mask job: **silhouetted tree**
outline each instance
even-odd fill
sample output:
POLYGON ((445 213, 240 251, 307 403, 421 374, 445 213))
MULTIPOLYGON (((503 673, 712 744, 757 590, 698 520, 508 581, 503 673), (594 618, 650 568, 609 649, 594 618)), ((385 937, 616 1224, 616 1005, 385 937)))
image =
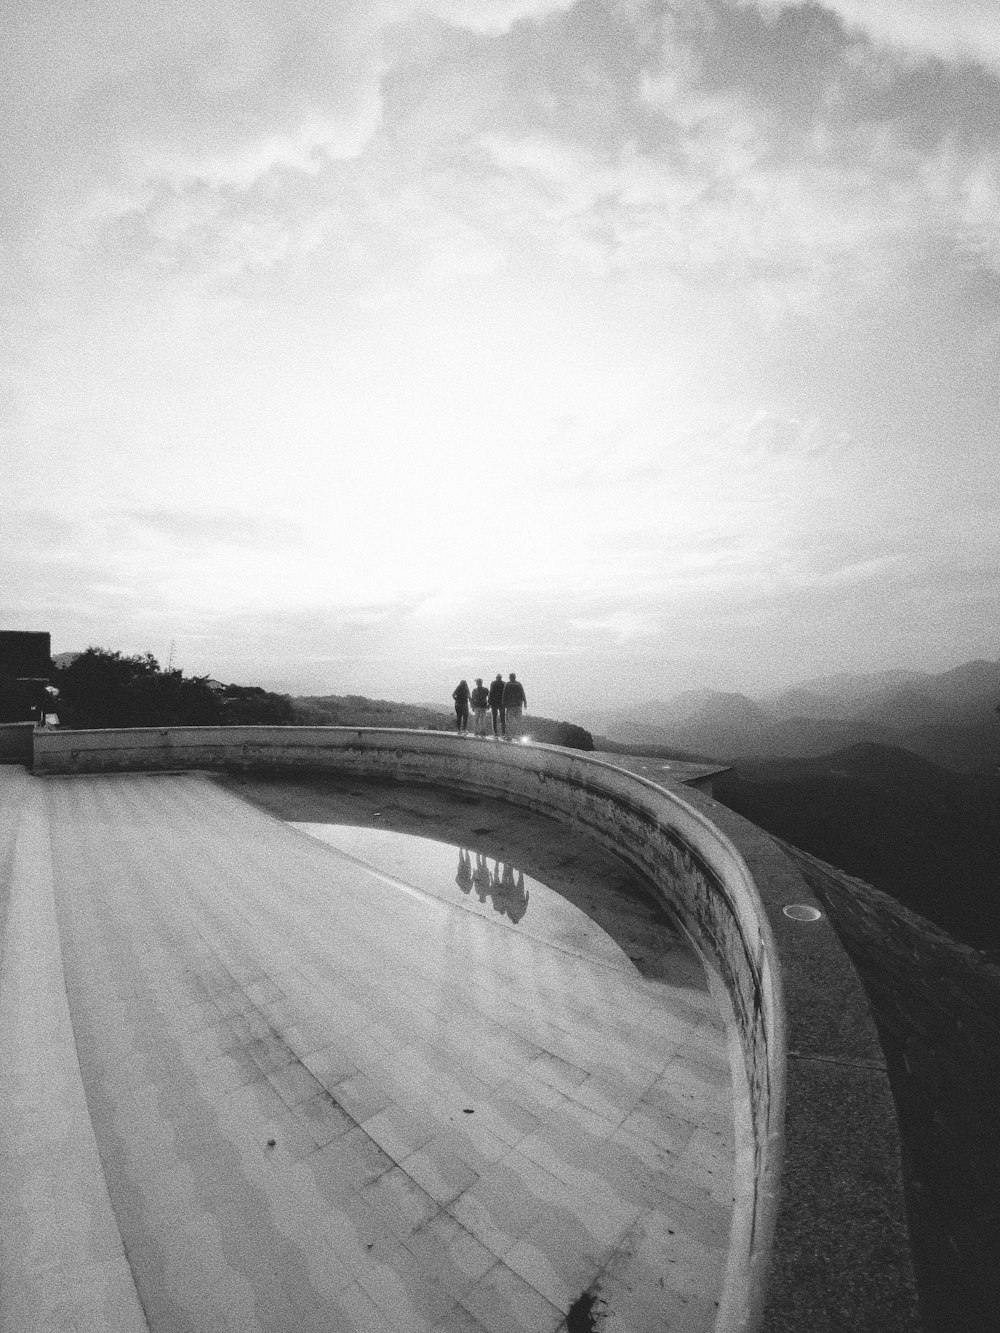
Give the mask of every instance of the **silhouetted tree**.
POLYGON ((295 710, 289 696, 272 693, 256 686, 241 686, 230 684, 221 691, 222 718, 225 723, 231 725, 290 725, 296 722, 295 710))
POLYGON ((157 659, 150 654, 130 656, 96 647, 90 647, 70 664, 54 672, 54 682, 59 690, 58 712, 61 724, 69 727, 98 728, 133 726, 200 725, 220 722, 222 715, 222 705, 204 678, 185 678, 180 670, 161 671, 157 659))
POLYGON ((139 678, 130 691, 134 720, 129 724, 140 726, 213 725, 223 721, 223 703, 204 677, 185 677, 180 670, 171 670, 139 678))
POLYGON ((133 710, 129 692, 138 680, 159 672, 159 664, 151 654, 129 657, 97 647, 89 647, 69 665, 53 672, 53 681, 59 691, 58 713, 62 724, 77 727, 106 727, 128 725, 133 710))
POLYGON ((532 739, 546 743, 587 751, 592 751, 595 747, 591 733, 578 725, 530 715, 524 727, 532 739))
POLYGON ((58 709, 61 725, 78 728, 103 728, 133 726, 221 725, 287 725, 295 722, 294 708, 288 696, 274 694, 256 686, 210 685, 207 677, 186 677, 181 670, 161 670, 155 657, 150 654, 131 656, 91 646, 69 665, 53 672, 53 680, 60 692, 58 709))
POLYGON ((593 751, 595 747, 591 733, 585 729, 575 724, 565 723, 559 723, 559 733, 555 740, 556 744, 585 751, 593 751))

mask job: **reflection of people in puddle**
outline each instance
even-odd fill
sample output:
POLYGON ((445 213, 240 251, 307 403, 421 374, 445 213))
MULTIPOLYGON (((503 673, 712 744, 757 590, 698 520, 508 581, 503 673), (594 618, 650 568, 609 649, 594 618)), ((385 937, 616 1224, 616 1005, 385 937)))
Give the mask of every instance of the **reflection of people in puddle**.
POLYGON ((501 912, 517 925, 528 909, 528 894, 524 887, 524 870, 518 870, 512 865, 506 864, 502 876, 497 877, 498 882, 493 890, 493 912, 501 912))
POLYGON ((497 862, 493 877, 493 910, 499 914, 505 915, 516 925, 527 912, 529 896, 525 889, 523 873, 510 864, 505 862, 502 873, 497 862))
POLYGON ((475 869, 472 874, 472 883, 475 887, 479 903, 485 903, 487 897, 490 893, 492 885, 492 877, 486 859, 481 853, 477 852, 475 869))
POLYGON ((471 852, 460 847, 456 883, 463 894, 468 895, 475 888, 478 901, 482 904, 491 898, 494 912, 508 917, 515 925, 522 919, 528 909, 529 895, 525 887, 523 872, 511 864, 495 861, 492 872, 485 856, 478 851, 475 856, 475 866, 473 870, 471 852))
POLYGON ((473 884, 473 877, 470 852, 466 849, 460 847, 456 883, 463 894, 469 895, 473 884))

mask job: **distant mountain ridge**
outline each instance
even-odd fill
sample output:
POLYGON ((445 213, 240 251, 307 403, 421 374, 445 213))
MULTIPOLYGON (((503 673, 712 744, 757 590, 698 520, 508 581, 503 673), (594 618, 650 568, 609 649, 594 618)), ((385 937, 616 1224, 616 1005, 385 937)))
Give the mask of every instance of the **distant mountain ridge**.
POLYGON ((417 704, 408 704, 356 695, 326 695, 322 696, 294 696, 292 700, 297 722, 301 724, 412 728, 421 729, 443 729, 449 725, 454 726, 454 715, 446 715, 443 710, 417 704))
POLYGON ((616 741, 685 749, 728 763, 749 758, 813 757, 868 741, 901 747, 958 772, 990 771, 1000 764, 1000 662, 979 659, 938 674, 902 670, 858 675, 838 674, 812 679, 756 699, 739 693, 704 690, 689 691, 636 708, 598 714, 588 719, 589 725, 616 741))

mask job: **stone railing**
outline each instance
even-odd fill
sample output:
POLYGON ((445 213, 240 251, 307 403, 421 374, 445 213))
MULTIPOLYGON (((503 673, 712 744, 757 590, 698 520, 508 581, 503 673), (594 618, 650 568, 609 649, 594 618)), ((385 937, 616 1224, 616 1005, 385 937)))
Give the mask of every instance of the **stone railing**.
MULTIPOLYGON (((769 837, 699 792, 649 781, 579 752, 550 746, 502 743, 435 732, 321 727, 206 727, 73 732, 38 730, 34 737, 34 772, 38 775, 131 771, 224 770, 232 773, 334 771, 497 796, 580 827, 651 881, 701 951, 736 1040, 733 1065, 738 1109, 734 1223, 718 1330, 833 1328, 807 1314, 841 1299, 845 1282, 857 1290, 858 1274, 840 1272, 833 1252, 821 1277, 812 1270, 829 1227, 852 1227, 852 1216, 831 1216, 828 1199, 810 1200, 809 1180, 825 1169, 825 1155, 841 1146, 824 1136, 822 1099, 831 1095, 829 1080, 817 1086, 800 1061, 818 1061, 823 1071, 845 1060, 885 1085, 881 1054, 858 978, 801 877, 769 837), (796 1197, 778 1197, 782 1173, 795 1182, 796 1197), (827 1020, 832 986, 839 1023, 827 1020), (797 1123, 786 1125, 786 1100, 797 1123)), ((882 1217, 887 1189, 897 1225, 902 1215, 895 1122, 889 1099, 889 1123, 878 1129, 896 1151, 875 1211, 882 1217)), ((854 1329, 908 1327, 878 1317, 852 1321, 854 1329)), ((856 1162, 860 1197, 872 1189, 867 1167, 856 1162)), ((849 1193, 834 1209, 850 1214, 849 1193)))

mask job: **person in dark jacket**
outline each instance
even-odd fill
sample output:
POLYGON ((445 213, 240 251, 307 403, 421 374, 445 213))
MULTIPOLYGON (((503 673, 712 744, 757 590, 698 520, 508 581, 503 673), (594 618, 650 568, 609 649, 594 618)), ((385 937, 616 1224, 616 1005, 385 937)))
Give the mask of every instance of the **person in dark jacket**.
POLYGON ((492 682, 488 692, 488 705, 491 711, 493 731, 494 736, 505 735, 506 731, 505 716, 503 706, 504 681, 502 676, 499 672, 492 682))
POLYGON ((526 709, 526 696, 523 687, 512 671, 503 689, 502 699, 506 722, 506 733, 509 739, 516 739, 520 736, 523 711, 526 709))
POLYGON ((458 733, 467 732, 469 714, 470 690, 467 681, 463 679, 453 692, 457 722, 457 729, 458 733))
POLYGON ((482 678, 476 678, 476 685, 471 694, 471 704, 475 720, 474 731, 476 736, 486 736, 486 714, 488 706, 489 694, 488 689, 484 686, 482 678))

